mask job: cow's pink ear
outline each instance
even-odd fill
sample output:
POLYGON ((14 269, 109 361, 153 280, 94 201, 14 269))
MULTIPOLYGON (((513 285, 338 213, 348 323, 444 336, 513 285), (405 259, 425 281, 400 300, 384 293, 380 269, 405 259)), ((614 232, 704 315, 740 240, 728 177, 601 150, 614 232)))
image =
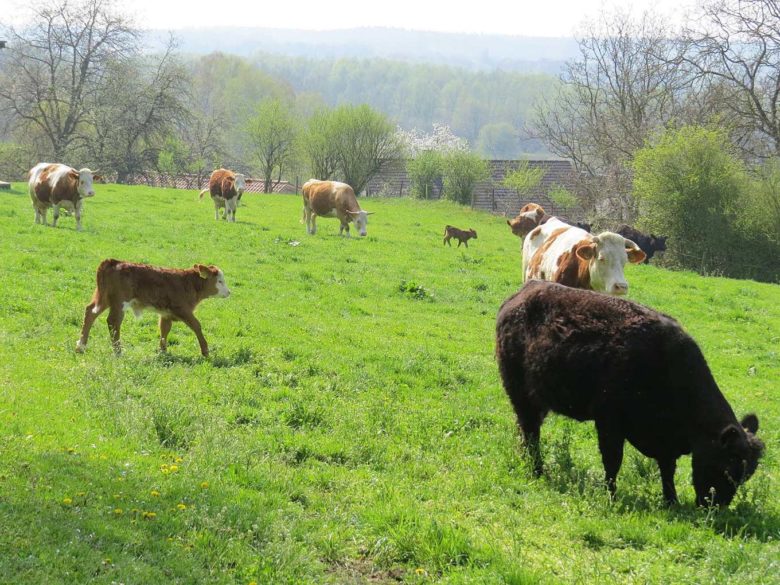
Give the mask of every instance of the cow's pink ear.
POLYGON ((68 173, 70 177, 76 180, 80 180, 80 176, 78 172, 74 170, 73 170, 68 173))
POLYGON ((194 267, 195 269, 198 273, 201 278, 206 279, 209 277, 210 272, 208 267, 204 265, 200 264, 195 264, 194 267))
POLYGON ((596 251, 596 243, 590 243, 581 246, 576 249, 576 256, 580 259, 584 261, 589 261, 594 258, 596 251))
POLYGON ((537 219, 538 222, 543 216, 545 212, 544 211, 540 206, 536 211, 537 219))

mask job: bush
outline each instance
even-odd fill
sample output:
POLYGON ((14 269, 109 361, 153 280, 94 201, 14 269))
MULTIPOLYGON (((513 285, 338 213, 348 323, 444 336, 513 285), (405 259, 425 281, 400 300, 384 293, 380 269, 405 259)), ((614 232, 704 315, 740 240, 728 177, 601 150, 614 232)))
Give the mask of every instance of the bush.
POLYGON ((736 277, 748 277, 763 280, 777 280, 780 273, 778 265, 779 248, 763 234, 751 228, 749 218, 760 212, 755 209, 755 199, 750 197, 751 187, 744 165, 734 154, 726 133, 718 129, 690 126, 666 131, 655 143, 637 151, 634 161, 634 195, 639 205, 639 229, 670 237, 666 259, 674 265, 708 274, 719 273, 736 277))
POLYGON ((407 169, 411 182, 411 196, 418 199, 429 199, 433 198, 437 185, 441 185, 443 173, 444 159, 442 154, 433 150, 428 150, 419 153, 415 158, 412 158, 407 161, 407 169))
POLYGON ((462 151, 456 151, 447 154, 444 159, 443 188, 443 194, 445 198, 462 204, 470 204, 476 183, 489 177, 489 169, 486 161, 476 154, 462 151))

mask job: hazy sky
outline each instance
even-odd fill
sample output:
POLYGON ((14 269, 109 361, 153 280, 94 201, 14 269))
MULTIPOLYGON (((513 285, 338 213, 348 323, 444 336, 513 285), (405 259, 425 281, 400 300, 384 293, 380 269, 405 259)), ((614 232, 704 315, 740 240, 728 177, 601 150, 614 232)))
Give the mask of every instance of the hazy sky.
MULTIPOLYGON (((596 17, 602 7, 628 6, 637 13, 650 7, 674 20, 680 18, 683 7, 691 4, 694 0, 625 0, 618 2, 599 0, 481 0, 474 1, 438 0, 216 0, 126 0, 121 6, 136 16, 138 25, 145 28, 168 29, 208 26, 245 26, 279 28, 332 29, 377 26, 449 32, 491 33, 530 36, 571 36, 584 19, 596 17)), ((13 18, 28 3, 17 0, 0 0, 0 19, 13 18)))

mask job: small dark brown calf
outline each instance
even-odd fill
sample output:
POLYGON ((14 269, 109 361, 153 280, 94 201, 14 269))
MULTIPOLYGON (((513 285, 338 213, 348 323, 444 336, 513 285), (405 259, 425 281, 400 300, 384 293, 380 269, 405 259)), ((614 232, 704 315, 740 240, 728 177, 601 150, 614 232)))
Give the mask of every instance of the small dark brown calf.
POLYGON ((97 285, 92 300, 86 308, 81 335, 76 346, 76 352, 85 352, 91 327, 98 316, 108 308, 109 312, 107 322, 115 353, 121 353, 120 330, 125 311, 131 308, 138 317, 146 309, 159 313, 160 341, 160 351, 167 351, 167 337, 173 321, 181 321, 196 333, 202 355, 208 356, 208 346, 202 332, 200 323, 194 315, 194 310, 200 302, 207 298, 216 296, 226 298, 230 293, 226 285, 223 272, 217 267, 198 264, 188 269, 172 269, 108 259, 99 264, 96 275, 97 285))
POLYGON ((468 249, 468 240, 472 238, 477 240, 477 232, 472 228, 466 231, 450 225, 445 226, 443 245, 444 244, 451 246, 450 241, 451 237, 459 240, 458 247, 463 243, 468 249))

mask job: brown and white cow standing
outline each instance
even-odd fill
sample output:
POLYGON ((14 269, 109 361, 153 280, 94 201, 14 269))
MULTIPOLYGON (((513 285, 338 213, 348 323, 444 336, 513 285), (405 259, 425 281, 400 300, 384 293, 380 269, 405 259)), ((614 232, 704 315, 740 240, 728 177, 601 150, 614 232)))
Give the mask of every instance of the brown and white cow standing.
POLYGON ((252 179, 248 179, 242 174, 224 168, 220 168, 213 171, 210 177, 208 187, 200 192, 199 196, 201 200, 206 192, 210 192, 211 197, 214 202, 215 208, 215 220, 219 220, 219 210, 222 208, 226 209, 222 218, 235 223, 235 212, 239 201, 247 185, 253 183, 252 179))
POLYGON ((539 205, 534 203, 528 203, 520 209, 517 216, 511 220, 506 220, 513 234, 521 238, 523 238, 534 229, 554 217, 547 214, 543 208, 539 205))
POLYGON ((522 272, 524 282, 533 279, 550 281, 576 288, 589 289, 613 295, 625 295, 628 291, 628 284, 624 275, 625 262, 638 263, 644 261, 645 255, 634 242, 612 232, 604 232, 595 236, 578 227, 572 226, 554 217, 530 232, 526 237, 523 244, 522 272))
POLYGON ((200 323, 194 315, 194 310, 200 302, 209 297, 228 297, 230 293, 225 282, 224 274, 218 267, 197 264, 188 269, 169 269, 111 259, 106 259, 99 265, 96 276, 97 284, 92 300, 86 308, 81 335, 76 346, 76 352, 83 352, 86 348, 91 327, 98 316, 108 308, 108 326, 115 353, 121 353, 120 330, 125 311, 131 308, 137 317, 146 309, 159 313, 160 351, 166 351, 168 334, 174 321, 181 321, 194 331, 198 339, 202 355, 208 356, 208 346, 202 332, 200 323))
POLYGON ((47 213, 49 208, 53 206, 53 227, 56 227, 60 212, 60 206, 73 211, 76 219, 76 229, 81 231, 81 222, 83 199, 94 196, 93 180, 101 180, 101 176, 87 168, 83 168, 78 171, 66 165, 58 163, 39 163, 29 171, 29 192, 35 212, 35 223, 47 225, 47 213))
POLYGON ((324 181, 312 179, 303 184, 302 190, 304 203, 303 218, 307 226, 307 234, 316 234, 316 216, 335 217, 340 220, 339 236, 345 229, 347 237, 350 237, 350 231, 349 222, 354 222, 356 228, 361 236, 367 236, 367 216, 373 213, 361 209, 352 187, 345 183, 334 181, 324 181))

